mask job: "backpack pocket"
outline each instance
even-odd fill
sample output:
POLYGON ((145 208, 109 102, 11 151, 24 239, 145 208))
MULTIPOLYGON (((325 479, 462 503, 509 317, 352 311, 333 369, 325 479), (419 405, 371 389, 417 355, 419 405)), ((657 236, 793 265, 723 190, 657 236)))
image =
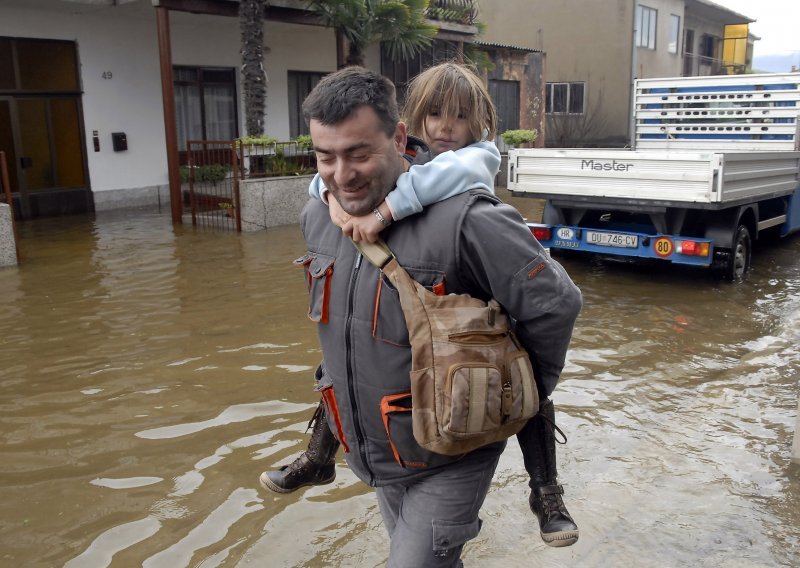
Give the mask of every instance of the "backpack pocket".
POLYGON ((438 418, 442 433, 455 439, 469 439, 488 435, 505 427, 513 428, 516 423, 520 427, 538 411, 538 394, 530 361, 524 350, 510 353, 497 365, 478 360, 461 362, 450 366, 443 384, 441 410, 438 418))

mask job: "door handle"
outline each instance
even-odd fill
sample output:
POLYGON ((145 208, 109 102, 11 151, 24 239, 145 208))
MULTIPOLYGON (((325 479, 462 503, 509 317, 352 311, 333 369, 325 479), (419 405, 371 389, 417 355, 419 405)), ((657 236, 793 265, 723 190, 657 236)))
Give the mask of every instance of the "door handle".
POLYGON ((33 162, 31 157, 21 157, 20 160, 20 164, 22 169, 26 169, 31 167, 33 166, 33 162))

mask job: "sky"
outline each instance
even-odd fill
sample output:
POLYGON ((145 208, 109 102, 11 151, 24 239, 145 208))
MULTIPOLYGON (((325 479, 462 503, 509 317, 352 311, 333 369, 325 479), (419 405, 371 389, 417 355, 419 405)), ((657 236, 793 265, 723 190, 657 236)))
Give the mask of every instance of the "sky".
POLYGON ((757 21, 750 25, 750 32, 762 39, 754 43, 754 58, 769 55, 781 55, 794 53, 800 57, 800 0, 711 0, 714 2, 757 21))

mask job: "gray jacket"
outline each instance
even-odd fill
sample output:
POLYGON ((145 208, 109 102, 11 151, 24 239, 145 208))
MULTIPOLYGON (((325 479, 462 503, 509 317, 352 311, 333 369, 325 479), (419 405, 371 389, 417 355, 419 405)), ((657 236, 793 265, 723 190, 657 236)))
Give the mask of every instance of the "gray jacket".
MULTIPOLYGON (((314 199, 307 204, 301 216, 301 224, 309 252, 296 262, 305 266, 310 295, 309 317, 317 323, 325 363, 319 386, 326 403, 329 426, 342 443, 349 466, 365 483, 378 486, 410 479, 454 463, 460 459, 431 453, 416 445, 411 427, 410 400, 396 395, 410 392, 411 353, 406 325, 396 291, 380 273, 356 251, 355 247, 329 219, 328 206, 314 199)), ((518 212, 484 190, 473 190, 435 204, 420 213, 390 226, 382 234, 404 268, 422 285, 449 293, 466 293, 487 300, 494 296, 513 318, 518 337, 529 352, 542 396, 550 395, 558 380, 581 303, 581 294, 560 265, 551 259, 531 234, 518 212)), ((474 451, 495 455, 503 450, 503 442, 474 451)))

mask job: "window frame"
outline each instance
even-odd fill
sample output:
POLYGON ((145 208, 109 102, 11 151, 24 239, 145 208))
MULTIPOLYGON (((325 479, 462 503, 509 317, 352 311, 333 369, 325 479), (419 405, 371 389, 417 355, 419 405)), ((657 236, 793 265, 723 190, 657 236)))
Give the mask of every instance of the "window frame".
POLYGON ((642 4, 637 4, 636 9, 636 15, 635 46, 652 50, 656 50, 657 33, 658 10, 642 4))
MULTIPOLYGON (((231 101, 233 113, 233 139, 238 138, 240 129, 239 118, 239 92, 236 67, 193 65, 173 65, 173 88, 177 94, 179 89, 185 87, 195 88, 199 97, 199 108, 201 123, 201 135, 200 139, 207 140, 208 125, 206 121, 207 117, 206 106, 206 96, 205 87, 219 85, 233 88, 231 101), (230 80, 222 81, 204 77, 206 72, 210 74, 215 73, 223 73, 229 75, 230 80), (195 78, 191 79, 181 78, 179 73, 183 70, 192 70, 195 74, 195 78)), ((181 139, 182 133, 178 131, 178 145, 179 153, 184 154, 188 149, 185 144, 190 138, 181 139)), ((179 130, 179 124, 176 124, 175 128, 179 130)))
POLYGON ((668 53, 677 54, 680 52, 680 39, 682 34, 680 33, 681 25, 681 16, 674 14, 670 14, 670 26, 667 47, 668 53))
POLYGON ((545 113, 548 115, 583 115, 586 111, 586 81, 577 81, 565 82, 549 82, 545 84, 545 89, 546 93, 545 100, 545 113), (553 110, 556 98, 554 92, 558 88, 563 88, 565 93, 563 105, 564 110, 553 110), (579 112, 574 109, 573 101, 578 95, 578 88, 580 88, 581 107, 579 112))
POLYGON ((303 101, 313 88, 328 72, 321 71, 287 70, 287 93, 288 103, 289 133, 290 139, 294 139, 301 135, 307 135, 310 133, 309 128, 303 116, 302 105, 303 101))

